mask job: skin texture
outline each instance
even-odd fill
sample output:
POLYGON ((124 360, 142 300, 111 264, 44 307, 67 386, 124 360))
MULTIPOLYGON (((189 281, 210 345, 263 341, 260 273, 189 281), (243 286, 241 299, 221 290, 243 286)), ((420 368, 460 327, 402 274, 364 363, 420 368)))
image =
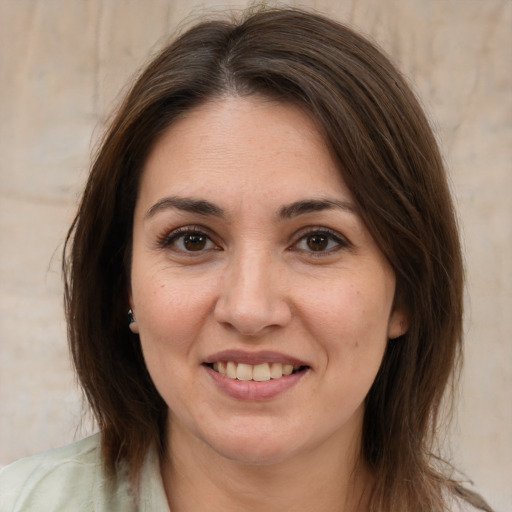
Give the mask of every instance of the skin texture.
POLYGON ((201 510, 274 510, 338 510, 341 502, 351 510, 369 476, 363 471, 353 473, 357 463, 365 397, 377 373, 388 339, 401 335, 407 322, 401 310, 393 310, 396 276, 362 222, 338 167, 312 120, 297 107, 260 98, 224 97, 195 108, 168 128, 152 150, 143 171, 134 217, 130 300, 136 321, 130 328, 139 333, 146 364, 155 385, 169 407, 168 454, 161 467, 172 511, 191 510, 201 504, 201 510), (273 357, 298 360, 308 368, 289 387, 269 398, 247 392, 245 398, 234 397, 217 384, 205 362, 213 362, 213 354, 232 349, 252 357, 271 350, 273 357), (317 208, 293 208, 289 205, 313 200, 317 208), (254 491, 266 484, 265 496, 254 491))

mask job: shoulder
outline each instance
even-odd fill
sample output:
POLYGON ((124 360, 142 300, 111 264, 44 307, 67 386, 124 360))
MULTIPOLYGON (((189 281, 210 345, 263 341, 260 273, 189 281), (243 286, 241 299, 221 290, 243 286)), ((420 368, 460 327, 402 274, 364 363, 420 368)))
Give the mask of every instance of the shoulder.
POLYGON ((39 511, 43 505, 45 511, 73 510, 77 512, 111 510, 131 510, 129 492, 119 492, 124 484, 122 479, 116 482, 117 488, 108 485, 101 458, 100 438, 98 434, 78 442, 17 461, 0 471, 0 512, 26 512, 39 511))

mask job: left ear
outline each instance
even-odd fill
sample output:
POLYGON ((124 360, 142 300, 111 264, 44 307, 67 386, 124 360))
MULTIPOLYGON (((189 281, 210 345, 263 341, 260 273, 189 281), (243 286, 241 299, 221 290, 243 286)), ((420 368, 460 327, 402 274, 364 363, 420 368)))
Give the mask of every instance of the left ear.
POLYGON ((133 334, 139 334, 139 328, 135 317, 134 308, 132 297, 130 292, 129 297, 129 304, 130 308, 128 312, 129 326, 129 328, 133 334))
POLYGON ((388 339, 394 339, 398 338, 406 333, 409 327, 409 322, 408 315, 404 308, 395 305, 390 317, 388 325, 388 339))
POLYGON ((131 309, 129 312, 130 319, 129 320, 129 328, 133 334, 139 334, 139 328, 132 311, 131 309))

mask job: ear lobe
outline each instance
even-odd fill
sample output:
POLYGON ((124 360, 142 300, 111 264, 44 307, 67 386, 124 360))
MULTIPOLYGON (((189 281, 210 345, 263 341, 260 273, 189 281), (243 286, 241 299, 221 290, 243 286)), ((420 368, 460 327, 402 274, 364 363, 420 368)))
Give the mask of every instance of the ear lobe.
POLYGON ((136 321, 134 320, 129 322, 129 327, 132 333, 137 334, 139 334, 139 328, 136 321))
POLYGON ((129 327, 132 333, 137 334, 139 334, 139 328, 134 315, 132 302, 130 297, 130 308, 128 311, 128 315, 129 327))
POLYGON ((394 339, 398 338, 403 335, 408 331, 409 325, 409 321, 408 316, 404 309, 397 307, 395 307, 390 317, 388 327, 388 339, 394 339))

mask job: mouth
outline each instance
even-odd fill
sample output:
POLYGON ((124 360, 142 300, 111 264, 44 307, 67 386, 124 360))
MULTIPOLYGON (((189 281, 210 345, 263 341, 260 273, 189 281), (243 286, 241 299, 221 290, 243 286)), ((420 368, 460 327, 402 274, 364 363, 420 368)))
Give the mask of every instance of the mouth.
POLYGON ((250 364, 233 361, 218 361, 204 364, 214 371, 230 379, 242 381, 249 381, 262 382, 280 379, 284 377, 306 371, 309 367, 305 365, 301 365, 285 364, 277 362, 265 362, 258 364, 250 364))

